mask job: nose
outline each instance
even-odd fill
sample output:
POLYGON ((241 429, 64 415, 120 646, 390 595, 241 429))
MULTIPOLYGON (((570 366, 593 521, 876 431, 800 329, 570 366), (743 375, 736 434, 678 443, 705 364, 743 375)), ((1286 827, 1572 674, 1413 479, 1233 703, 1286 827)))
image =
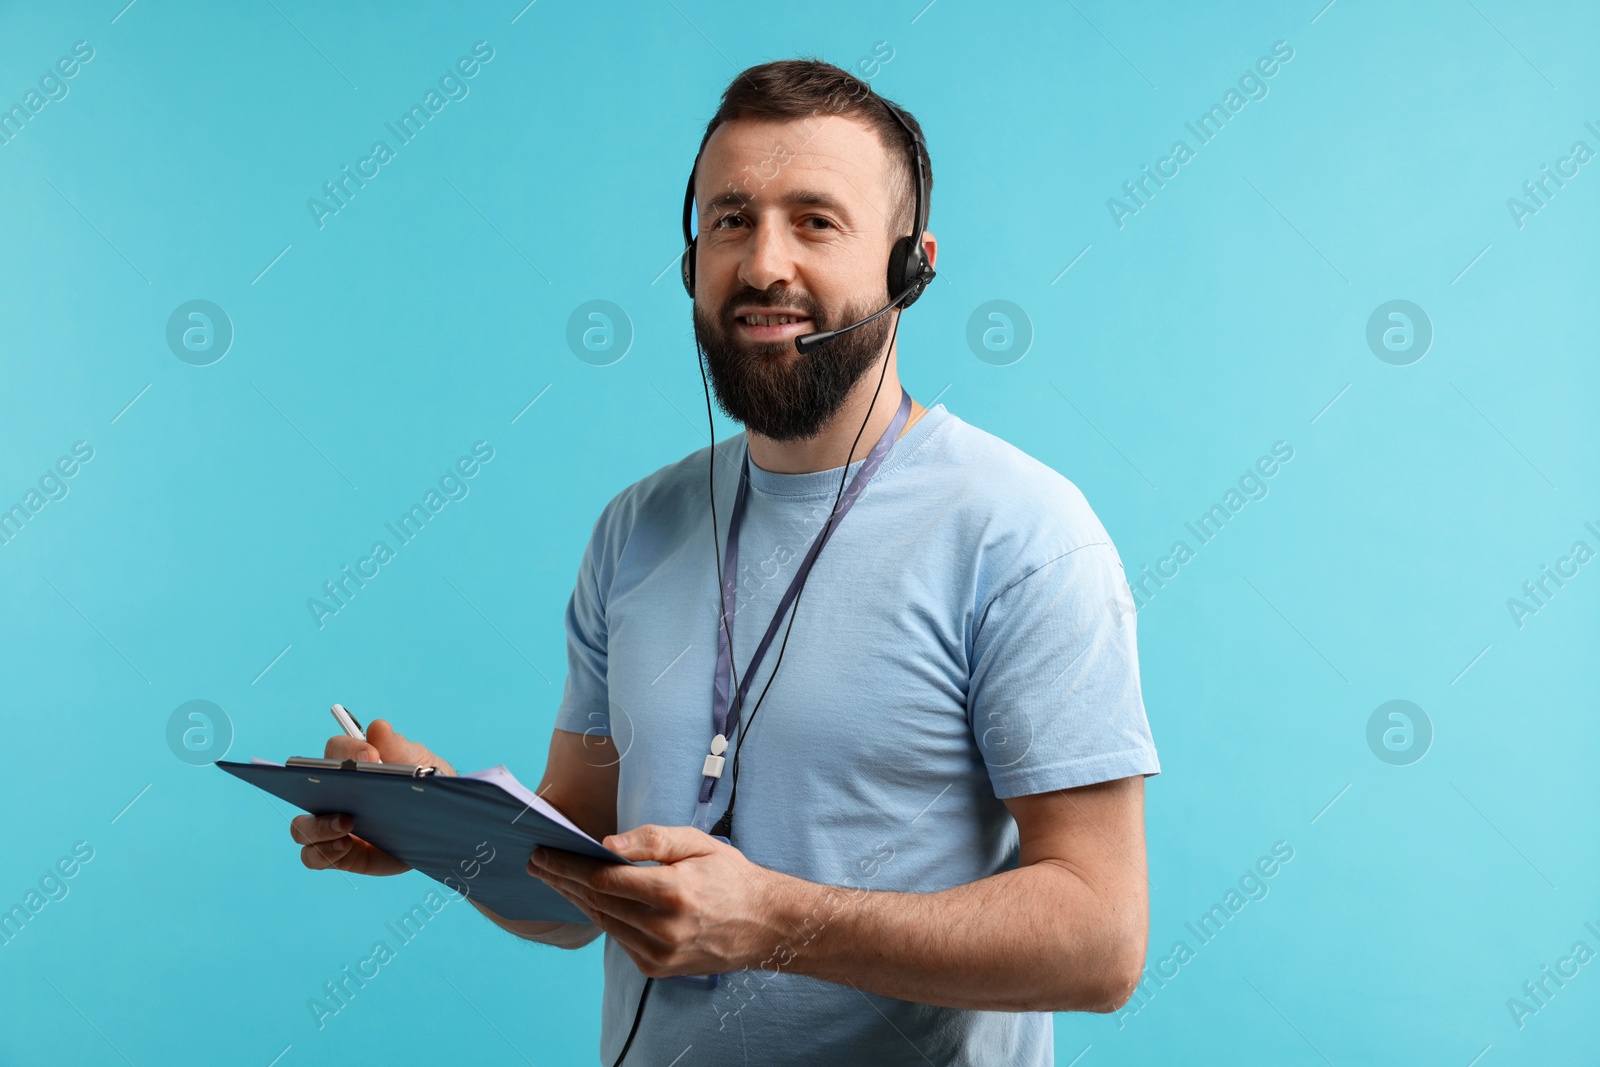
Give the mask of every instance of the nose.
POLYGON ((774 223, 758 224, 747 245, 739 266, 739 280, 757 290, 765 291, 776 285, 782 288, 794 287, 796 267, 791 241, 783 225, 774 223))

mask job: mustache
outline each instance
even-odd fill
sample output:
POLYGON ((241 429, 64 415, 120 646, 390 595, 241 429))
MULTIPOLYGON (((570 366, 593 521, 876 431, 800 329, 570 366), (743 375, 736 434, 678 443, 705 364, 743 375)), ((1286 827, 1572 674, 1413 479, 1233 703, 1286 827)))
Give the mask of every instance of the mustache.
POLYGON ((824 317, 820 305, 806 294, 798 291, 759 291, 749 288, 731 295, 722 308, 721 318, 724 323, 734 322, 736 310, 741 307, 748 307, 760 313, 785 309, 797 309, 814 323, 823 323, 824 317))

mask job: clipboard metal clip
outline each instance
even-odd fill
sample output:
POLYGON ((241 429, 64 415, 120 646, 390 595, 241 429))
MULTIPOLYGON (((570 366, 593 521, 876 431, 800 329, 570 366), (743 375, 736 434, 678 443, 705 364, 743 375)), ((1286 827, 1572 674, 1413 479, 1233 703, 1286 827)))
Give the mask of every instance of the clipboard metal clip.
POLYGON ((364 772, 390 774, 415 778, 436 776, 436 768, 432 766, 425 766, 362 761, 350 759, 339 760, 302 757, 289 757, 285 762, 285 766, 323 770, 350 770, 364 772))

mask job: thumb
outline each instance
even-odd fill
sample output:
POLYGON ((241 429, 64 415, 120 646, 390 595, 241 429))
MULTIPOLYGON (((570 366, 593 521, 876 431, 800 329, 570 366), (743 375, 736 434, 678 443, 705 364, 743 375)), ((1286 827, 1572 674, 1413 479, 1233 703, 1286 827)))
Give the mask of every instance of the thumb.
POLYGON ((710 836, 693 827, 646 824, 623 833, 608 836, 601 844, 630 860, 652 860, 664 863, 670 863, 700 855, 707 855, 715 852, 717 844, 710 836))

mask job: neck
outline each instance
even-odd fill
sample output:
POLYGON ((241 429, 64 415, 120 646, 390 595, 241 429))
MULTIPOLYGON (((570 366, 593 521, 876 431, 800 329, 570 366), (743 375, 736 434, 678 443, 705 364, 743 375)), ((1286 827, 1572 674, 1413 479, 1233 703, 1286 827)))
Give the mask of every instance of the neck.
MULTIPOLYGON (((880 389, 878 383, 879 366, 874 365, 855 385, 844 402, 814 438, 780 442, 747 429, 750 458, 758 467, 774 473, 797 474, 834 469, 865 458, 893 420, 899 405, 902 388, 897 375, 896 354, 892 350, 880 389), (854 450, 845 458, 852 441, 856 442, 854 450), (873 404, 874 390, 879 394, 873 404)), ((926 410, 913 399, 910 414, 902 431, 902 437, 926 410)))

